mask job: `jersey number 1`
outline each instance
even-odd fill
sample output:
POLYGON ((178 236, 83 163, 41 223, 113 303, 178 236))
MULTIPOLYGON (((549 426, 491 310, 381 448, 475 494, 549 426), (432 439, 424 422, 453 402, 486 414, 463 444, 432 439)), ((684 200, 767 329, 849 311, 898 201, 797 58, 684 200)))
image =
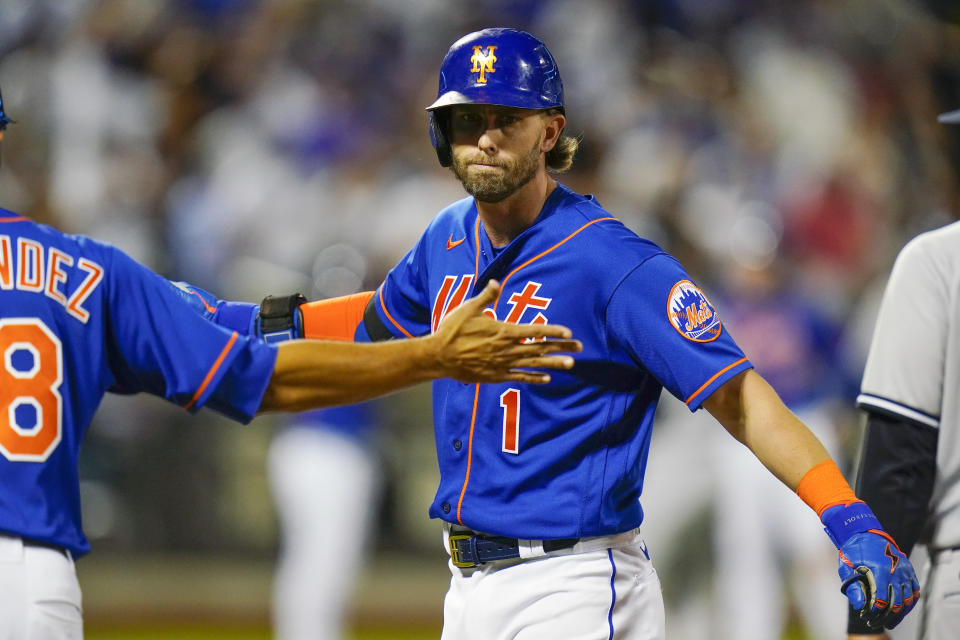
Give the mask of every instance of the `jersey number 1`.
POLYGON ((59 444, 62 434, 62 397, 58 389, 62 382, 62 346, 58 337, 38 318, 0 318, 0 420, 0 454, 11 461, 43 462, 59 444))
POLYGON ((506 453, 519 454, 519 421, 520 393, 518 389, 510 388, 505 391, 500 397, 500 406, 504 409, 503 414, 503 430, 502 451, 506 453))

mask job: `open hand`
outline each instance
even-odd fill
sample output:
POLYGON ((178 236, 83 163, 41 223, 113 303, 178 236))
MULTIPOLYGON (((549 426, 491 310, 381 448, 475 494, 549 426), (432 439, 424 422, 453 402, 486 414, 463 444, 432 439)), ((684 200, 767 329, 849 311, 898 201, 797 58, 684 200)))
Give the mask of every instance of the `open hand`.
POLYGON ((496 321, 484 313, 484 309, 495 300, 500 290, 499 283, 491 279, 481 293, 467 300, 443 319, 432 338, 439 341, 440 365, 449 377, 465 382, 491 382, 514 381, 532 383, 545 383, 550 381, 550 374, 525 369, 570 369, 575 361, 568 355, 547 355, 562 352, 578 352, 583 348, 579 341, 570 339, 571 329, 558 325, 521 325, 496 321))

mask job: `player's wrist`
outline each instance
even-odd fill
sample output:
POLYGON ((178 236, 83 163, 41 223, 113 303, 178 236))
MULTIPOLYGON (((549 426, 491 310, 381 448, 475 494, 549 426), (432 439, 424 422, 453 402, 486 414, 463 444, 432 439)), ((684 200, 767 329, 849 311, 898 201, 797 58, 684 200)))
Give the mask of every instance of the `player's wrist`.
POLYGON ((827 534, 838 549, 842 548, 855 534, 873 531, 882 531, 882 525, 867 504, 859 500, 849 504, 835 505, 828 508, 821 514, 821 521, 827 534))
POLYGON ((448 342, 439 334, 429 334, 405 342, 411 342, 416 350, 413 356, 414 362, 416 362, 418 371, 425 373, 425 378, 436 377, 454 377, 455 369, 450 359, 444 357, 444 351, 448 342))
POLYGON ((246 336, 257 336, 257 325, 259 309, 258 305, 246 302, 224 301, 219 304, 211 320, 218 325, 246 336))
MULTIPOLYGON (((823 523, 827 527, 826 516, 829 510, 832 517, 836 512, 837 507, 844 507, 858 503, 866 506, 856 495, 833 460, 828 458, 815 465, 806 472, 798 484, 796 492, 799 497, 817 513, 823 523)), ((843 533, 842 522, 833 526, 837 533, 843 533)), ((845 540, 858 531, 850 530, 850 534, 845 536, 845 540)), ((848 524, 855 524, 857 519, 848 524)))
POLYGON ((303 318, 300 305, 308 301, 302 294, 296 293, 286 296, 267 296, 261 303, 259 312, 256 317, 256 335, 261 337, 267 342, 280 342, 304 337, 303 318))

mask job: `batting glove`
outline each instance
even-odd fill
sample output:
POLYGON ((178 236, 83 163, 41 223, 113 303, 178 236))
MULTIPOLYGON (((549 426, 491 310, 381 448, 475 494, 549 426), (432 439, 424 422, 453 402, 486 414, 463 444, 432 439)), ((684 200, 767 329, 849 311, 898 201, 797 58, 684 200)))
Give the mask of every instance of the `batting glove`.
POLYGON ((839 550, 839 575, 843 581, 841 589, 854 609, 860 611, 861 618, 873 629, 894 628, 915 605, 919 599, 919 582, 911 563, 895 542, 883 529, 876 517, 866 504, 858 501, 847 505, 836 505, 825 510, 821 517, 827 533, 839 550))

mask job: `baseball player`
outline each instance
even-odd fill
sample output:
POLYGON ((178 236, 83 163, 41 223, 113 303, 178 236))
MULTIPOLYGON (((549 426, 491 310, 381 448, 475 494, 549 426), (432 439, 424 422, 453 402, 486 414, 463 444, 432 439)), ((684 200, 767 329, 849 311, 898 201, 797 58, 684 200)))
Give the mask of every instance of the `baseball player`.
MULTIPOLYGON (((926 578, 918 632, 921 640, 953 640, 960 629, 960 607, 956 601, 960 590, 960 478, 960 375, 960 221, 935 230, 920 235, 905 245, 896 259, 882 299, 857 402, 866 413, 867 421, 857 480, 858 492, 874 509, 907 554, 918 542, 926 546, 930 560, 926 578)), ((856 614, 848 617, 849 639, 886 637, 881 630, 867 628, 856 614)), ((960 110, 940 115, 940 122, 960 125, 960 110)))
POLYGON ((279 551, 273 583, 271 615, 274 640, 336 640, 344 638, 356 578, 370 556, 371 530, 378 504, 382 465, 376 449, 376 436, 383 421, 372 402, 296 414, 273 437, 267 456, 269 482, 280 529, 279 551))
MULTIPOLYGON (((468 303, 469 309, 446 322, 434 339, 377 345, 298 341, 276 346, 220 328, 195 313, 182 290, 112 247, 82 236, 67 235, 0 208, 0 639, 52 640, 82 638, 81 596, 73 560, 91 550, 81 528, 77 464, 80 444, 96 408, 106 391, 156 394, 195 412, 205 405, 241 422, 248 422, 258 411, 306 409, 361 400, 444 374, 466 381, 514 380, 515 384, 544 381, 546 374, 524 371, 516 367, 557 368, 573 365, 568 356, 544 356, 558 348, 571 351, 578 345, 566 340, 541 342, 540 336, 568 336, 564 327, 515 327, 491 321, 480 312, 496 296, 496 285, 468 303)), ((0 97, 0 142, 8 122, 0 97)))
MULTIPOLYGON (((919 588, 912 566, 867 507, 855 495, 820 442, 787 409, 734 342, 712 302, 671 255, 631 232, 590 196, 581 195, 554 181, 549 172, 569 168, 578 143, 562 133, 566 123, 561 76, 545 44, 526 32, 496 27, 472 33, 453 43, 442 63, 437 100, 428 107, 431 137, 441 165, 451 168, 470 196, 443 209, 368 301, 354 337, 380 340, 428 335, 471 293, 495 277, 503 288, 486 312, 509 323, 532 324, 561 321, 574 328, 584 348, 573 370, 556 375, 548 385, 434 383, 433 405, 440 483, 429 513, 442 521, 452 580, 444 602, 443 640, 521 638, 665 638, 664 608, 658 578, 640 534, 643 477, 658 397, 664 387, 694 410, 703 407, 818 514, 840 553, 841 587, 853 605, 876 623, 892 627, 915 605, 919 588)), ((327 308, 341 319, 359 316, 355 298, 327 308)), ((324 313, 304 315, 307 331, 324 313)))

